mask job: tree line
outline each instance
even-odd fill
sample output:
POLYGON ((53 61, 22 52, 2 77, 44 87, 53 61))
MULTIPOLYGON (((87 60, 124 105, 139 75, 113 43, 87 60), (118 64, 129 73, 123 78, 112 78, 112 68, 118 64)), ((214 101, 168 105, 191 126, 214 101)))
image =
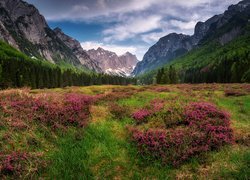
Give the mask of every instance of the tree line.
POLYGON ((118 76, 113 76, 105 74, 87 73, 86 72, 69 68, 63 69, 59 66, 55 65, 50 65, 41 61, 37 60, 26 59, 18 58, 12 58, 0 57, 0 88, 17 87, 24 87, 39 88, 52 88, 70 86, 78 86, 99 85, 104 84, 121 85, 134 84, 136 80, 132 78, 126 78, 118 76))
POLYGON ((156 76, 154 80, 155 82, 152 83, 156 84, 154 83, 159 84, 176 84, 178 81, 177 73, 175 68, 171 65, 170 67, 162 68, 158 70, 156 76))

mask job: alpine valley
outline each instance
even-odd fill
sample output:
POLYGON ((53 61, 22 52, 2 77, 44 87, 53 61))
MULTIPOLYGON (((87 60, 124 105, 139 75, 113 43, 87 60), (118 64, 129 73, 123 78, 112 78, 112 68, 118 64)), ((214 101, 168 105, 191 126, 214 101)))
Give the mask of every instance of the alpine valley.
POLYGON ((90 72, 102 73, 126 77, 133 76, 138 77, 141 83, 146 84, 157 82, 167 83, 170 75, 167 69, 163 70, 157 76, 157 69, 162 67, 171 65, 174 70, 175 82, 242 82, 249 81, 249 34, 250 0, 244 0, 235 5, 231 5, 223 14, 216 15, 204 22, 198 22, 195 27, 194 34, 190 35, 172 33, 163 37, 145 53, 142 61, 138 61, 136 56, 128 52, 121 56, 100 47, 96 49, 84 50, 79 42, 75 39, 67 35, 59 28, 51 29, 48 25, 45 19, 34 6, 21 0, 5 0, 0 2, 0 39, 1 39, 28 56, 34 60, 38 59, 47 61, 60 66, 72 66, 85 71, 90 72), (221 65, 225 70, 220 71, 221 65), (193 77, 201 77, 197 80, 193 77))
POLYGON ((46 179, 75 180, 115 179, 162 180, 169 179, 250 180, 250 0, 82 0, 0 0, 0 179, 46 179))

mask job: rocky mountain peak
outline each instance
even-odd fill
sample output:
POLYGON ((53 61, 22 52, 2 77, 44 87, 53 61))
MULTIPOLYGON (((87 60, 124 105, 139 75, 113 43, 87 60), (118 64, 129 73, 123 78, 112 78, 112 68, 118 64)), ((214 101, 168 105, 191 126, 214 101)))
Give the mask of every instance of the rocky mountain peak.
POLYGON ((123 76, 130 76, 130 75, 138 61, 135 55, 132 54, 128 52, 123 55, 119 56, 115 53, 104 49, 100 47, 95 50, 96 49, 92 49, 87 51, 88 55, 98 63, 103 71, 108 74, 118 75, 123 76))

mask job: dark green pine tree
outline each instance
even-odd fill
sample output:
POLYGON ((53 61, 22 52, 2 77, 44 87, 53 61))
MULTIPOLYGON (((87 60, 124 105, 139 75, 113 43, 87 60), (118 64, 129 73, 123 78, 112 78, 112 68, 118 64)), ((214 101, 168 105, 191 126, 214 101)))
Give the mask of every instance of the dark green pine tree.
POLYGON ((172 84, 176 84, 178 81, 177 77, 177 73, 174 67, 171 65, 169 68, 169 75, 170 83, 172 84))
POLYGON ((168 68, 166 68, 163 73, 161 80, 161 84, 169 84, 170 83, 169 72, 168 68))
POLYGON ((156 77, 156 82, 157 84, 161 84, 161 80, 164 72, 164 68, 162 68, 158 70, 156 77))

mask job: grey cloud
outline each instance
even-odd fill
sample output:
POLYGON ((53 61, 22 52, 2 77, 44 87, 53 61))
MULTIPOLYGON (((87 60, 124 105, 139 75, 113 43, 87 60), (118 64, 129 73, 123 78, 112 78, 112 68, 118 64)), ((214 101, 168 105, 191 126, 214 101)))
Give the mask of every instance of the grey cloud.
POLYGON ((61 21, 65 20, 72 21, 97 21, 101 23, 110 22, 115 22, 114 24, 103 30, 104 40, 113 42, 126 40, 130 38, 138 38, 148 43, 152 40, 152 44, 157 37, 159 35, 173 31, 180 33, 193 34, 194 24, 199 21, 203 21, 216 14, 222 13, 228 5, 235 4, 240 0, 159 0, 25 0, 38 7, 42 14, 44 14, 47 20, 52 21, 61 21), (141 22, 142 29, 137 25, 141 22), (149 32, 157 29, 158 32, 149 32), (141 21, 145 19, 145 24, 141 21), (159 17, 156 19, 151 17, 159 17))
POLYGON ((180 15, 185 15, 192 10, 193 12, 197 11, 203 13, 217 13, 222 11, 227 6, 233 3, 236 3, 240 0, 194 0, 190 1, 184 0, 25 0, 37 6, 41 12, 47 19, 51 21, 68 20, 86 20, 90 18, 95 18, 99 16, 110 16, 113 14, 121 14, 135 12, 145 12, 145 11, 163 14, 180 15))

